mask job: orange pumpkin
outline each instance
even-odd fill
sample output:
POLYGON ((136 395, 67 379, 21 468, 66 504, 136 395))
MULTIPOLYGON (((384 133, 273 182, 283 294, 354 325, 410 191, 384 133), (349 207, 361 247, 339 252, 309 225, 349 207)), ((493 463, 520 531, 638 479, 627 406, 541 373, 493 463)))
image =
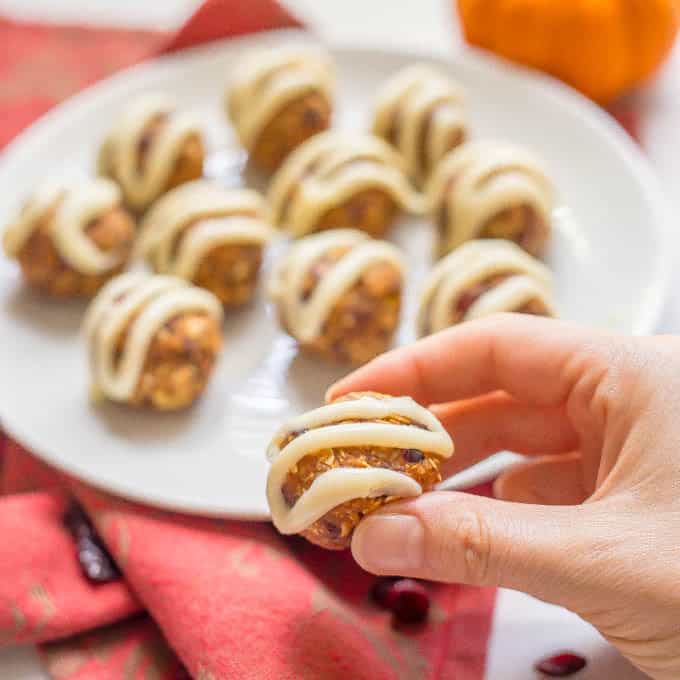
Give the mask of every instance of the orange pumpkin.
POLYGON ((605 103, 628 91, 650 76, 669 53, 678 30, 679 0, 457 0, 464 34, 468 42, 509 59, 547 72, 563 80, 598 102, 605 103))

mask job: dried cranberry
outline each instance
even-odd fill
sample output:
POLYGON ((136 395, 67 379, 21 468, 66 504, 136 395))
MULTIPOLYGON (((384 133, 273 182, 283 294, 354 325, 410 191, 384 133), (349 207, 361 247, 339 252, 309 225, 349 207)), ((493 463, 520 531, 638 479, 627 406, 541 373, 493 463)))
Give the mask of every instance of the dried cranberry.
POLYGON ((476 287, 472 289, 463 293, 460 297, 458 301, 457 311, 462 315, 464 315, 474 303, 479 298, 481 294, 478 288, 476 287))
POLYGON ((348 205, 349 218, 348 221, 355 224, 360 223, 364 218, 369 206, 366 200, 362 197, 361 199, 357 199, 348 205))
POLYGON ((309 108, 304 111, 303 117, 303 121, 305 126, 314 128, 318 127, 321 121, 320 113, 315 109, 309 108))
POLYGON ((375 603, 384 608, 388 608, 387 600, 389 592, 392 586, 398 579, 397 577, 381 577, 376 580, 371 589, 370 596, 375 603))
POLYGON ((142 136, 139 142, 138 147, 138 151, 140 155, 145 155, 148 151, 150 147, 152 139, 152 135, 148 132, 142 136))
POLYGON ((403 623, 416 623, 424 621, 427 617, 430 605, 430 598, 427 590, 422 584, 415 580, 406 578, 395 581, 388 590, 386 596, 386 606, 394 615, 397 621, 403 623))
POLYGON ((412 463, 417 463, 423 461, 424 455, 422 451, 415 449, 407 449, 404 453, 404 457, 407 462, 412 463))
POLYGON ((324 528, 330 537, 335 538, 339 537, 341 533, 341 528, 335 524, 327 520, 326 519, 323 523, 324 528))
POLYGON ((548 657, 536 663, 535 669, 547 676, 552 677, 567 677, 579 672, 587 665, 586 659, 572 652, 565 652, 552 656, 548 657))
POLYGON ((92 537, 85 536, 78 539, 77 546, 77 553, 80 564, 86 576, 92 581, 99 583, 109 582, 120 578, 120 573, 112 558, 106 550, 101 544, 96 536, 92 537))

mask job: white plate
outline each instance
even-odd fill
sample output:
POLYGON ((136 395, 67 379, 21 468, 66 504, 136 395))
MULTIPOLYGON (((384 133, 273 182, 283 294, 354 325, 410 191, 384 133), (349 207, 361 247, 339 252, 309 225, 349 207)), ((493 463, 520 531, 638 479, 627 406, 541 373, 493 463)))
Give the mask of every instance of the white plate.
MULTIPOLYGON (((113 405, 93 406, 87 400, 87 374, 84 350, 76 334, 84 307, 41 300, 21 287, 16 267, 4 261, 0 266, 0 416, 6 429, 47 461, 102 488, 152 504, 197 513, 266 519, 264 448, 270 435, 287 416, 320 405, 325 388, 344 371, 297 354, 294 343, 278 330, 270 309, 262 299, 245 311, 230 314, 226 326, 226 350, 208 392, 194 410, 176 416, 141 413, 113 405)), ((549 261, 556 273, 558 301, 563 317, 638 334, 652 331, 665 296, 672 253, 663 199, 644 159, 622 130, 595 106, 552 81, 469 53, 439 64, 468 88, 474 136, 504 138, 531 146, 543 156, 562 196, 549 261)), ((80 176, 92 170, 96 147, 114 116, 133 95, 150 90, 167 90, 202 117, 212 153, 208 171, 228 184, 239 183, 237 151, 221 110, 222 89, 233 57, 244 48, 284 40, 309 40, 300 33, 281 32, 234 40, 164 58, 130 69, 88 90, 52 111, 15 141, 0 159, 0 185, 3 189, 0 224, 5 224, 26 194, 47 174, 80 176)), ((390 74, 419 57, 407 54, 337 48, 334 52, 339 74, 337 127, 366 129, 371 99, 379 84, 390 74)), ((425 222, 404 219, 394 232, 395 241, 405 247, 412 260, 406 312, 399 343, 412 340, 413 294, 427 269, 433 228, 425 222)), ((466 483, 480 480, 480 474, 467 472, 466 483)))

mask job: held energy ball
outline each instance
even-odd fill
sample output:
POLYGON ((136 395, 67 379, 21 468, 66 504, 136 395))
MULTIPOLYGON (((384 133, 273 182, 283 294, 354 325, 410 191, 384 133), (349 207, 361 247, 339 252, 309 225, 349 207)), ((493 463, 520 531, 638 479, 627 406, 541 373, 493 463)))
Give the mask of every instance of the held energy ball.
POLYGON ((354 529, 363 517, 387 503, 402 498, 414 497, 432 489, 441 479, 439 464, 453 454, 454 446, 448 434, 432 413, 409 398, 364 392, 349 394, 327 405, 290 420, 275 433, 267 453, 271 466, 267 481, 267 496, 274 525, 281 534, 300 534, 313 543, 328 549, 343 549, 349 546, 354 529))

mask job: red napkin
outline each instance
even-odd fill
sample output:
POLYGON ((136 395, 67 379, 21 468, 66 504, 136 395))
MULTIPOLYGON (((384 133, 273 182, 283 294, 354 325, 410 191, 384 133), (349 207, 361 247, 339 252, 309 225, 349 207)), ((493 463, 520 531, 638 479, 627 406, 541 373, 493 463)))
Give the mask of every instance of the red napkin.
MULTIPOLYGON (((283 539, 267 524, 221 521, 176 515, 116 499, 49 469, 7 438, 1 460, 4 495, 0 500, 0 644, 51 641, 123 619, 146 608, 174 650, 196 678, 352 680, 388 680, 428 678, 482 680, 495 591, 433 584, 430 588, 433 602, 427 626, 414 629, 393 629, 389 615, 369 600, 374 578, 357 567, 349 554, 323 551, 300 539, 283 539), (68 495, 73 495, 83 504, 125 575, 125 580, 97 585, 84 579, 77 560, 75 544, 62 523, 68 495), (46 491, 31 491, 34 480, 46 491)), ((41 646, 47 667, 56 680, 101 680, 126 677, 176 679, 180 666, 157 627, 146 617, 41 646)))
MULTIPOLYGON (((147 508, 108 496, 48 468, 9 439, 3 439, 0 460, 0 566, 0 643, 37 642, 50 675, 56 680, 178 679, 190 675, 201 680, 362 680, 405 680, 431 678, 482 680, 494 598, 493 590, 432 585, 432 611, 427 625, 416 629, 393 629, 389 616, 367 597, 375 578, 358 569, 350 554, 323 551, 300 539, 282 539, 269 525, 187 517, 147 508), (125 576, 117 582, 95 585, 84 577, 77 560, 75 543, 63 523, 64 510, 73 495, 83 504, 125 576)), ((37 25, 0 20, 0 145, 61 99, 113 71, 156 52, 245 32, 300 24, 272 0, 208 0, 176 36, 161 33, 37 25)))

